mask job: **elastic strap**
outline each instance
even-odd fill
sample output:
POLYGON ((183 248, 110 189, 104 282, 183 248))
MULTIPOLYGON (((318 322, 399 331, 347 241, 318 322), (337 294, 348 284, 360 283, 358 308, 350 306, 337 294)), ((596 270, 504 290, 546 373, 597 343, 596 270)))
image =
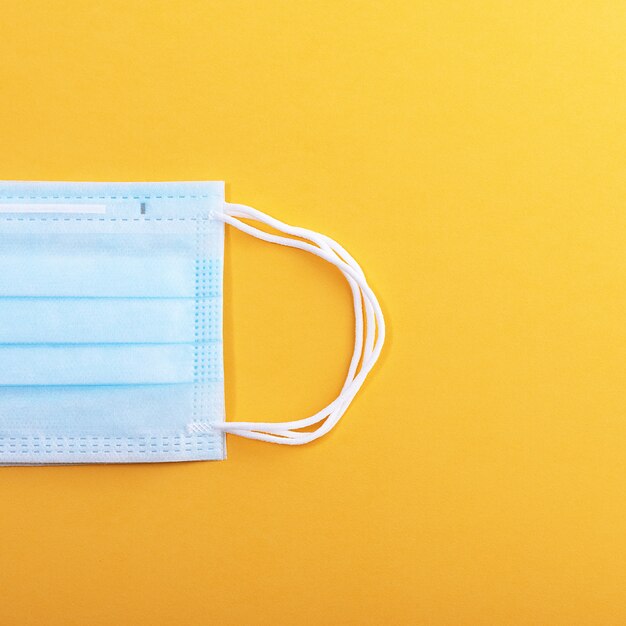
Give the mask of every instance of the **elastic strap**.
POLYGON ((385 324, 381 308, 359 265, 345 249, 328 237, 307 229, 288 225, 257 210, 244 205, 225 203, 223 213, 213 213, 214 217, 252 236, 267 242, 303 250, 321 258, 335 266, 342 272, 352 291, 355 320, 355 346, 345 382, 337 398, 323 409, 310 417, 288 422, 231 422, 213 425, 218 429, 247 438, 287 445, 300 445, 320 438, 336 425, 361 387, 379 357, 385 338, 385 324), (291 237, 284 237, 266 232, 244 222, 240 218, 259 222, 291 237), (303 432, 299 430, 316 425, 316 430, 303 432))

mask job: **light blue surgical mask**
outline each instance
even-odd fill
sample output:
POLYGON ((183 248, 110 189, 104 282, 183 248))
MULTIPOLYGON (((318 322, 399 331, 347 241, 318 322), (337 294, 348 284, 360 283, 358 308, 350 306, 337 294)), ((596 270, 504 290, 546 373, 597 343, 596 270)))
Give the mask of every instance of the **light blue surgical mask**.
POLYGON ((343 248, 327 237, 302 228, 291 227, 249 207, 225 203, 222 182, 160 183, 92 183, 0 182, 0 464, 101 463, 212 460, 225 459, 225 433, 288 445, 307 443, 327 433, 341 417, 381 353, 385 330, 381 309, 358 264, 343 248), (225 422, 222 350, 222 316, 224 223, 266 241, 308 251, 339 267, 348 282, 354 296, 355 348, 343 388, 337 399, 312 417, 285 423, 225 422), (260 222, 285 235, 270 234, 252 223, 260 222))

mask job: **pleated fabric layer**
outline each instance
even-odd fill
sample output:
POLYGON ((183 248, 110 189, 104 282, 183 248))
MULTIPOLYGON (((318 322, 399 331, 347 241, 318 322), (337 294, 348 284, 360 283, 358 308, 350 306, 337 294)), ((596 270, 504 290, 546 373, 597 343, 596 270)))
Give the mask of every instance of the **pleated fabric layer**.
POLYGON ((221 459, 225 455, 223 434, 210 426, 224 420, 222 346, 223 223, 211 219, 211 211, 223 202, 223 186, 218 183, 99 184, 83 183, 0 183, 0 463, 128 462, 221 459), (44 205, 88 207, 91 201, 104 208, 104 214, 50 213, 44 205), (27 215, 19 212, 20 201, 28 205, 27 215))

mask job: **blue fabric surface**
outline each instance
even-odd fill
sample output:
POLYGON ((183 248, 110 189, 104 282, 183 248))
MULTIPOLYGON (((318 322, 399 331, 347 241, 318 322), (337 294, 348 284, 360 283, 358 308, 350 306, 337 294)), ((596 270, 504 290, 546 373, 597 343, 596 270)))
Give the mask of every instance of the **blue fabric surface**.
POLYGON ((210 425, 224 420, 222 343, 223 222, 211 219, 212 210, 221 210, 224 199, 223 183, 34 183, 0 182, 0 463, 134 462, 221 459, 225 456, 224 435, 210 425), (104 213, 74 211, 92 203, 103 206, 104 213), (59 213, 46 211, 46 203, 60 206, 59 213))

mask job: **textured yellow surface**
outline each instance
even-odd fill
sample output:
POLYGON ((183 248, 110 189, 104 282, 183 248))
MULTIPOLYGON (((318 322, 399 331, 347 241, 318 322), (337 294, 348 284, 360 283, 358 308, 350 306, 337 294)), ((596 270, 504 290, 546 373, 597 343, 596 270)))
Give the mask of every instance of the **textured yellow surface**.
MULTIPOLYGON (((0 468, 0 625, 196 625, 609 625, 626 623, 626 176, 626 6, 623 2, 532 0, 520 2, 253 0, 55 2, 25 0, 0 6, 0 177, 7 179, 147 180, 222 179, 228 181, 228 197, 336 237, 362 262, 387 314, 391 336, 380 365, 337 429, 315 445, 291 449, 229 438, 229 461, 178 465, 0 468)), ((311 413, 335 396, 347 363, 351 344, 350 297, 338 273, 304 253, 277 249, 229 231, 227 238, 226 307, 227 402, 229 419, 291 419, 311 413)))

